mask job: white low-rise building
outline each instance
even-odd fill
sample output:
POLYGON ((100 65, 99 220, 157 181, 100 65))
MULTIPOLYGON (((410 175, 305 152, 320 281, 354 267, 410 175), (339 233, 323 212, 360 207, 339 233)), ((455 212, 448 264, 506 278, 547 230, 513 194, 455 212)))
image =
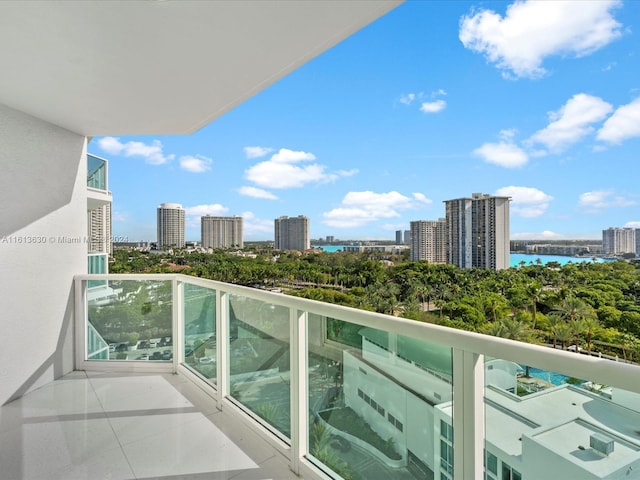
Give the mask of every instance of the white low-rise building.
MULTIPOLYGON (((485 479, 510 480, 551 478, 588 479, 640 478, 640 417, 638 395, 619 390, 614 392, 612 401, 596 393, 568 384, 554 386, 541 380, 539 391, 519 396, 518 377, 522 369, 512 362, 494 359, 485 362, 485 479)), ((453 444, 451 352, 448 348, 364 327, 360 332, 362 336, 362 351, 344 351, 344 403, 357 412, 384 439, 392 439, 405 464, 418 461, 434 472, 434 479, 453 479, 453 444)))

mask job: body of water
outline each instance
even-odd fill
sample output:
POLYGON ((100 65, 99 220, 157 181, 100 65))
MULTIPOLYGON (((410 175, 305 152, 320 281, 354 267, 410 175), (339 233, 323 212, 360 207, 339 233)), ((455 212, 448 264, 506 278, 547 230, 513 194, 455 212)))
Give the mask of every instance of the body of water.
MULTIPOLYGON (((519 267, 521 262, 525 262, 526 265, 533 264, 537 264, 539 259, 541 264, 545 265, 550 262, 556 262, 562 265, 564 265, 570 262, 576 263, 583 262, 598 262, 611 261, 613 260, 598 258, 594 259, 590 257, 581 258, 569 256, 549 255, 526 254, 512 253, 510 255, 510 267, 519 267)), ((326 245, 324 246, 313 246, 313 248, 320 248, 325 252, 332 253, 342 251, 345 246, 339 245, 326 245)))
POLYGON ((319 248, 323 250, 324 252, 333 253, 338 252, 343 250, 344 246, 340 245, 333 245, 315 246, 313 245, 310 247, 315 248, 319 248))
MULTIPOLYGON (((558 373, 542 370, 530 366, 529 372, 530 376, 535 377, 548 382, 556 386, 565 384, 569 377, 558 373)), ((522 370, 526 369, 523 365, 522 370)))
POLYGON ((583 262, 600 262, 613 261, 609 259, 595 258, 590 257, 578 257, 554 255, 523 254, 516 253, 510 253, 510 267, 519 267, 521 262, 525 262, 526 265, 540 263, 544 265, 550 262, 556 262, 562 265, 564 265, 570 262, 576 263, 583 262), (540 262, 537 262, 539 258, 540 262))

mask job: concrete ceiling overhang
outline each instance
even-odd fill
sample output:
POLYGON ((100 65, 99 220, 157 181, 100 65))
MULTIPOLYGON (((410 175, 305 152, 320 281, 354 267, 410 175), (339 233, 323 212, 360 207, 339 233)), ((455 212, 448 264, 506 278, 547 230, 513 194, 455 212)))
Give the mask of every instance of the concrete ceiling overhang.
POLYGON ((0 103, 82 135, 171 134, 190 133, 202 127, 397 6, 402 0, 284 1, 196 1, 178 0, 156 1, 0 1, 0 103))

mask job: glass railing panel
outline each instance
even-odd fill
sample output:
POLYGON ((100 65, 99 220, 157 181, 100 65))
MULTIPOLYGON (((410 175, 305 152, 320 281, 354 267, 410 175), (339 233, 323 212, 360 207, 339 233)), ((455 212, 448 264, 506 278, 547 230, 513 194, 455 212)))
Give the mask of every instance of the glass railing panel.
POLYGON ((87 358, 90 360, 108 360, 109 356, 110 346, 95 329, 91 324, 87 324, 87 358))
MULTIPOLYGON (((104 285, 87 289, 87 309, 88 331, 88 343, 93 342, 92 337, 99 336, 109 347, 108 360, 128 360, 171 361, 173 354, 172 311, 172 281, 140 280, 108 280, 104 285)), ((94 349, 94 345, 88 345, 87 357, 91 361, 94 349)))
POLYGON ((260 417, 286 437, 290 437, 291 432, 290 393, 290 353, 289 308, 237 295, 229 295, 229 386, 230 396, 260 417))
POLYGON ((490 359, 485 362, 485 478, 494 480, 503 479, 573 478, 577 479, 636 478, 640 463, 640 394, 549 371, 498 359, 490 359))
POLYGON ((186 366, 195 371, 213 383, 216 384, 216 339, 216 290, 186 283, 183 286, 183 314, 184 324, 183 328, 184 348, 184 356, 182 360, 186 366))
POLYGON ((87 186, 93 188, 101 190, 107 190, 106 177, 106 161, 90 155, 87 155, 88 168, 87 173, 87 186))
MULTIPOLYGON (((103 274, 107 273, 108 254, 88 254, 88 274, 103 274)), ((87 288, 92 288, 100 286, 106 286, 107 282, 103 280, 89 280, 87 283, 87 288)))
POLYGON ((309 445, 310 459, 321 467, 348 479, 397 479, 452 478, 452 430, 441 426, 451 423, 452 391, 452 348, 434 343, 426 342, 336 319, 310 314, 308 321, 308 357, 309 445), (441 468, 443 455, 451 468, 441 468), (433 477, 435 470, 444 472, 442 476, 433 477))

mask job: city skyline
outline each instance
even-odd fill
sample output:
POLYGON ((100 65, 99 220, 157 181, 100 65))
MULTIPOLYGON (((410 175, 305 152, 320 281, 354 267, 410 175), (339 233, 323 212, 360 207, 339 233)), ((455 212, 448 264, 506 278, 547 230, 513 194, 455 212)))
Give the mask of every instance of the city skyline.
POLYGON ((156 205, 168 200, 185 205, 187 241, 200 238, 200 216, 243 216, 245 241, 273 240, 273 220, 284 215, 306 214, 311 224, 310 238, 393 239, 396 230, 406 230, 413 220, 436 220, 444 215, 444 201, 478 191, 511 198, 511 239, 600 239, 603 228, 640 226, 639 194, 633 173, 640 134, 638 62, 640 13, 628 2, 534 2, 408 2, 191 136, 94 137, 88 151, 110 160, 110 189, 114 192, 113 234, 133 241, 154 241, 156 205), (545 35, 537 35, 535 25, 551 27, 545 35), (511 30, 521 32, 517 38, 508 37, 511 30), (547 21, 551 17, 560 19, 552 26, 547 21))

